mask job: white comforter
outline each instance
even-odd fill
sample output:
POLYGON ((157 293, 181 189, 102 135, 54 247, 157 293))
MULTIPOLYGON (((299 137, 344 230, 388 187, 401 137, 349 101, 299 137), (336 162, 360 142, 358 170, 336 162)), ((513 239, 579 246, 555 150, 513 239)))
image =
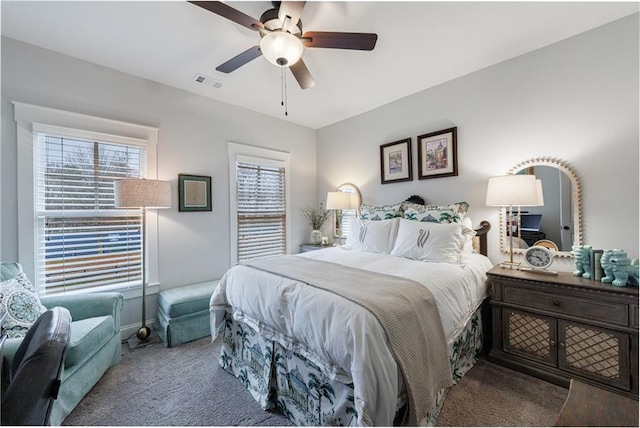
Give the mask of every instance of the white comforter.
MULTIPOLYGON (((213 339, 217 336, 226 310, 231 311, 235 319, 246 323, 263 335, 302 355, 322 368, 330 378, 346 383, 353 382, 359 425, 376 425, 391 426, 395 415, 399 381, 397 366, 387 346, 385 333, 373 315, 357 304, 334 294, 285 278, 238 264, 230 269, 220 281, 211 298, 211 329, 213 339)), ((301 254, 299 256, 334 262, 383 274, 402 276, 424 285, 433 293, 441 317, 447 341, 451 341, 486 295, 485 273, 493 266, 487 257, 475 254, 467 254, 464 264, 428 263, 374 253, 351 251, 339 246, 301 254)))

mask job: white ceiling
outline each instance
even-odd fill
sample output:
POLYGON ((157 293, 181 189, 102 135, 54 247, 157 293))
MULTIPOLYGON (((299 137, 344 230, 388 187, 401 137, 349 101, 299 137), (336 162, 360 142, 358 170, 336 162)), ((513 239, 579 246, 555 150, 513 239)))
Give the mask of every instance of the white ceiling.
MULTIPOLYGON (((215 67, 259 42, 258 34, 194 5, 182 1, 104 2, 39 2, 2 0, 2 35, 121 71, 316 129, 332 124, 441 83, 553 43, 637 12, 639 2, 376 2, 308 2, 302 14, 303 30, 362 32, 378 33, 378 42, 373 52, 326 49, 306 49, 303 57, 316 82, 316 87, 301 91, 291 74, 287 73, 289 113, 286 118, 281 104, 281 70, 260 57, 228 75, 215 71, 215 67), (222 81, 221 88, 207 87, 192 81, 197 72, 222 81)), ((257 19, 271 6, 271 2, 227 2, 233 7, 257 19)))

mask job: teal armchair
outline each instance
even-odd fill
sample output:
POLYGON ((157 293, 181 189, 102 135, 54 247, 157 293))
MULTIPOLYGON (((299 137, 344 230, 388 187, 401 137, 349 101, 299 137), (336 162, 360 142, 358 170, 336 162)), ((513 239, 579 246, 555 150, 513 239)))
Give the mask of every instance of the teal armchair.
MULTIPOLYGON (((44 296, 40 297, 42 304, 49 309, 58 305, 68 309, 72 317, 70 346, 67 351, 62 377, 62 382, 57 400, 54 403, 50 420, 50 425, 60 425, 82 399, 110 367, 118 363, 121 357, 121 334, 120 329, 123 304, 123 296, 119 293, 108 292, 72 295, 44 296)), ((0 281, 10 279, 22 272, 20 265, 14 262, 2 262, 0 266, 0 281)), ((7 339, 4 348, 3 372, 6 370, 22 339, 7 339)), ((2 384, 3 391, 8 385, 2 384)), ((9 377, 3 376, 3 382, 9 377)))

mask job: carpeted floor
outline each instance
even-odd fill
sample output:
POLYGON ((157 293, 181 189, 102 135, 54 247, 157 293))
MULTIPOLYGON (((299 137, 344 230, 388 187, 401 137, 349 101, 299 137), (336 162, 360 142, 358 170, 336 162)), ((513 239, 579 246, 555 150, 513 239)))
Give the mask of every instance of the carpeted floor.
POLYGON ((448 393, 438 421, 438 426, 553 426, 568 394, 568 389, 547 382, 494 364, 481 359, 448 393))
MULTIPOLYGON (((174 348, 165 348, 153 335, 148 345, 130 350, 128 344, 124 343, 122 361, 108 371, 64 422, 64 425, 101 426, 269 426, 291 425, 290 421, 278 413, 264 412, 237 379, 227 373, 218 366, 219 340, 211 344, 209 337, 174 348)), ((481 359, 459 383, 450 390, 438 422, 441 426, 552 426, 568 392, 566 389, 490 363, 481 359)))

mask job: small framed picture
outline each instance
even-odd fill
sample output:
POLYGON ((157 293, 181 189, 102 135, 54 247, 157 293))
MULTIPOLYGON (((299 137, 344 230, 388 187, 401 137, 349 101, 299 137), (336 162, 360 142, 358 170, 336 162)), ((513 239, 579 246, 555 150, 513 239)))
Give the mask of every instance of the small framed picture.
POLYGON ((458 176, 457 159, 457 127, 446 129, 418 136, 417 138, 418 146, 419 168, 419 179, 426 179, 453 176, 458 176))
POLYGON ((409 181, 413 180, 412 169, 411 138, 406 139, 381 145, 380 150, 381 184, 385 184, 398 182, 409 181))
POLYGON ((189 212, 192 211, 212 211, 211 188, 211 176, 205 176, 191 175, 183 174, 179 174, 178 186, 179 194, 179 211, 189 212))

